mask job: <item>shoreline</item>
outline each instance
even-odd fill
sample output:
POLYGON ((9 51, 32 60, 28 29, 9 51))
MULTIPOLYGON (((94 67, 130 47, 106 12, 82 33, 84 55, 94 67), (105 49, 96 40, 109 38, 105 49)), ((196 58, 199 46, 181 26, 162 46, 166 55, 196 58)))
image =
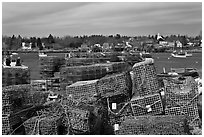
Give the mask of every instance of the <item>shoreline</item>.
MULTIPOLYGON (((2 53, 7 52, 24 53, 39 53, 39 51, 35 50, 2 50, 2 53)), ((72 51, 72 52, 75 50, 41 50, 41 52, 48 53, 68 53, 72 51)), ((202 53, 202 49, 195 49, 191 50, 185 50, 186 52, 191 53, 202 53)), ((153 53, 170 53, 174 51, 172 50, 167 50, 164 52, 150 52, 153 53)), ((141 52, 143 51, 138 51, 141 52)))

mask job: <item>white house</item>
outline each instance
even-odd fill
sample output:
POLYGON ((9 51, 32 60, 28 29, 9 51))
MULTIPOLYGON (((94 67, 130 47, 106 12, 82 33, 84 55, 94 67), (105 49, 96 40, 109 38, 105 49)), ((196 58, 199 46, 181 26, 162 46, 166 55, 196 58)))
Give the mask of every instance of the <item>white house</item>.
POLYGON ((176 42, 176 46, 178 47, 182 47, 182 43, 178 40, 176 42))
POLYGON ((22 43, 22 49, 27 50, 31 50, 31 47, 32 43, 28 43, 30 44, 23 42, 22 43))

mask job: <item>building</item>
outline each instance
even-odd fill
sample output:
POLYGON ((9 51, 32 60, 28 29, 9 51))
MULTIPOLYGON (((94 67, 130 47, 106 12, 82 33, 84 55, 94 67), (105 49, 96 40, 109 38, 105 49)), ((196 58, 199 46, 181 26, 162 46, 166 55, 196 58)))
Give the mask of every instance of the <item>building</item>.
POLYGON ((182 47, 183 46, 181 42, 178 40, 174 43, 176 43, 176 47, 182 47))
POLYGON ((32 48, 31 47, 32 43, 28 43, 22 42, 22 49, 25 50, 31 50, 32 48))
POLYGON ((108 43, 103 43, 102 48, 103 51, 109 51, 111 48, 110 44, 108 43))

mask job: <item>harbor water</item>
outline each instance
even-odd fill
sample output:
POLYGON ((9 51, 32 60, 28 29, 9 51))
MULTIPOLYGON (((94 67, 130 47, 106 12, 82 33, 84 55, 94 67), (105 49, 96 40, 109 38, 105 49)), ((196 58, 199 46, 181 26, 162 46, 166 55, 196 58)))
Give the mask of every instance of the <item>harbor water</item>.
MULTIPOLYGON (((152 57, 154 58, 156 70, 158 74, 159 73, 163 72, 163 69, 164 67, 166 71, 170 71, 171 68, 196 68, 198 71, 201 78, 202 76, 202 53, 193 53, 193 56, 191 57, 183 58, 185 59, 175 58, 171 57, 171 53, 151 53, 152 57)), ((31 73, 31 79, 37 80, 35 79, 40 79, 39 68, 39 58, 37 53, 30 53, 24 54, 26 53, 20 53, 19 55, 23 61, 23 64, 30 67, 31 73)), ((64 57, 64 53, 48 53, 48 57, 49 56, 51 55, 64 57)))

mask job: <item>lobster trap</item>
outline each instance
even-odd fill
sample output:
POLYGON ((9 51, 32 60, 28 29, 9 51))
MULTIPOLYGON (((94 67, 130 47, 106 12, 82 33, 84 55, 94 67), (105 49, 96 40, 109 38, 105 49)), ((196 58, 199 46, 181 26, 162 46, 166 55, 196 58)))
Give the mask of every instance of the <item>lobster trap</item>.
POLYGON ((8 104, 9 105, 3 105, 2 108, 2 114, 5 115, 10 115, 13 111, 12 112, 13 108, 12 110, 12 105, 8 104))
POLYGON ((133 97, 131 100, 131 105, 133 112, 134 116, 147 115, 154 115, 163 113, 163 106, 160 94, 156 93, 157 94, 142 96, 144 97, 133 97))
POLYGON ((170 107, 183 106, 190 104, 197 104, 198 102, 198 98, 199 94, 197 85, 195 81, 192 77, 188 77, 180 78, 176 77, 178 78, 165 79, 164 81, 165 85, 165 93, 166 107, 170 107))
POLYGON ((96 85, 98 80, 90 80, 88 81, 79 81, 71 85, 66 87, 66 92, 67 96, 73 96, 74 99, 79 99, 84 102, 91 103, 91 102, 95 102, 97 98, 96 99, 97 94, 97 90, 96 85))
POLYGON ((60 126, 61 122, 61 118, 58 116, 47 116, 45 115, 43 116, 44 115, 40 116, 33 117, 24 122, 24 124, 23 124, 25 128, 26 135, 57 135, 58 133, 58 127, 60 126))
MULTIPOLYGON (((67 85, 73 84, 74 83, 78 81, 93 80, 101 78, 105 76, 106 74, 106 69, 99 66, 93 65, 88 65, 86 66, 77 66, 63 67, 60 72, 60 83, 67 83, 67 85)), ((59 86, 63 89, 64 88, 65 90, 65 87, 59 86)))
POLYGON ((26 84, 30 83, 30 69, 27 67, 3 67, 2 70, 2 86, 17 85, 22 84, 26 84))
POLYGON ((5 108, 3 108, 3 113, 5 113, 7 114, 11 112, 15 112, 14 113, 29 106, 42 104, 46 102, 47 97, 49 93, 48 92, 38 91, 33 90, 32 85, 28 84, 22 84, 24 85, 19 85, 7 86, 2 88, 2 98, 3 106, 5 106, 5 108))
POLYGON ((165 114, 168 115, 172 115, 176 116, 181 115, 185 115, 187 118, 189 126, 198 127, 200 124, 201 126, 201 120, 199 116, 198 109, 198 108, 197 104, 189 104, 189 105, 178 107, 165 108, 165 114))
POLYGON ((23 100, 27 95, 31 88, 32 87, 28 84, 23 84, 25 85, 19 85, 7 86, 2 88, 2 96, 3 106, 7 106, 5 110, 3 111, 8 111, 6 112, 7 114, 9 110, 10 111, 13 111, 18 110, 18 109, 23 107, 24 105, 23 100))
POLYGON ((86 110, 78 109, 72 109, 74 110, 70 110, 68 113, 70 125, 72 129, 78 130, 84 132, 90 132, 89 121, 90 121, 89 117, 90 119, 90 112, 86 110))
POLYGON ((146 60, 135 64, 133 67, 133 92, 134 96, 143 96, 156 93, 158 91, 159 87, 158 77, 157 76, 155 67, 153 63, 153 59, 146 59, 146 60))
POLYGON ((185 116, 168 116, 163 115, 159 116, 144 116, 130 117, 126 119, 122 122, 120 126, 118 126, 115 132, 118 135, 186 135, 188 131, 185 129, 187 129, 186 120, 185 116))
POLYGON ((78 100, 71 98, 65 98, 62 103, 65 109, 66 114, 67 118, 66 118, 68 122, 69 126, 69 130, 71 133, 69 134, 97 134, 101 129, 101 125, 100 121, 102 121, 104 112, 103 110, 103 106, 96 104, 89 104, 85 103, 80 100, 78 100))
POLYGON ((97 88, 99 93, 100 93, 102 97, 106 97, 113 96, 114 94, 116 95, 121 93, 126 95, 127 96, 131 97, 131 89, 132 87, 131 82, 131 78, 129 72, 125 72, 116 74, 108 75, 98 80, 97 88))
POLYGON ((61 67, 65 65, 65 59, 57 56, 44 56, 46 57, 41 57, 39 58, 40 62, 40 70, 41 78, 43 79, 47 79, 53 77, 54 77, 54 73, 57 72, 59 72, 61 67))
POLYGON ((66 61, 66 66, 74 66, 87 65, 91 65, 97 63, 106 63, 107 60, 108 62, 108 58, 67 58, 66 61))
POLYGON ((10 134, 12 130, 11 127, 9 120, 9 116, 6 115, 2 115, 2 135, 6 135, 10 134))

